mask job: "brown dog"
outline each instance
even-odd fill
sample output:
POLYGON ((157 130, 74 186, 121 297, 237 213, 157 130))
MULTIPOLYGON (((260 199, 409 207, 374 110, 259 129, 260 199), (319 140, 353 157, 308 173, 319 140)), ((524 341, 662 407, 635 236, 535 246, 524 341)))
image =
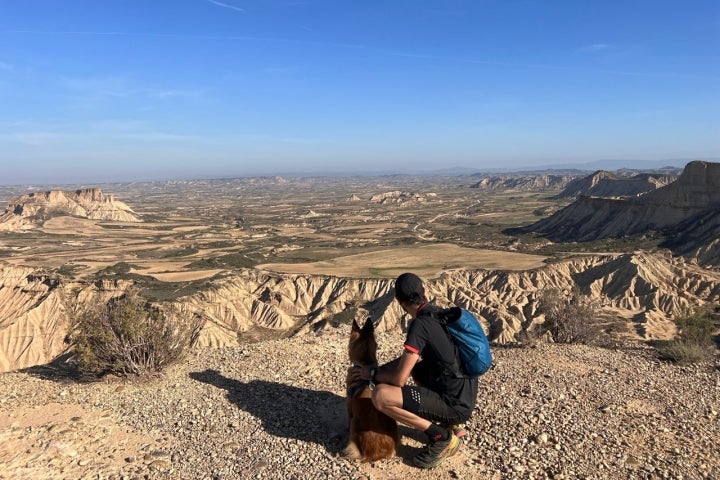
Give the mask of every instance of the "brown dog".
MULTIPOLYGON (((348 395, 347 402, 349 425, 349 441, 342 453, 349 458, 370 461, 394 457, 399 440, 397 423, 391 418, 377 410, 372 403, 371 397, 372 393, 369 382, 363 382, 351 384, 351 370, 349 368, 346 382, 348 395)), ((361 329, 354 319, 349 342, 349 358, 354 365, 377 366, 377 344, 375 339, 373 322, 369 317, 361 329)))

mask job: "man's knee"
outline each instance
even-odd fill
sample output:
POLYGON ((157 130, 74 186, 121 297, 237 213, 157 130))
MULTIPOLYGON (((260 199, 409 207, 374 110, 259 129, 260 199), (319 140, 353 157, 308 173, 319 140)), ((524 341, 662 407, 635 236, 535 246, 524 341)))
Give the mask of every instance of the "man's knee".
POLYGON ((389 407, 402 407, 402 388, 384 384, 380 384, 373 390, 372 401, 375 408, 381 411, 385 411, 389 407))

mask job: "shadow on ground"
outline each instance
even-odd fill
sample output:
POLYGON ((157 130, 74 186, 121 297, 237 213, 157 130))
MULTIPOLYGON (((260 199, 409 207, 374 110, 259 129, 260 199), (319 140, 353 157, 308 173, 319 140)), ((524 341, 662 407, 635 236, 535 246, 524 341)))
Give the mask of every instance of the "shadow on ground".
POLYGON ((52 381, 64 384, 77 383, 89 383, 99 381, 100 377, 96 375, 83 375, 71 361, 71 354, 63 354, 47 364, 41 365, 36 365, 18 370, 18 371, 40 379, 52 381))
POLYGON ((337 454, 344 448, 347 437, 347 419, 345 398, 327 391, 312 390, 263 380, 253 380, 246 383, 226 377, 217 371, 211 369, 200 372, 192 372, 188 375, 193 379, 226 390, 228 399, 239 408, 253 415, 262 421, 264 430, 269 434, 277 437, 290 438, 319 444, 333 454, 337 454))

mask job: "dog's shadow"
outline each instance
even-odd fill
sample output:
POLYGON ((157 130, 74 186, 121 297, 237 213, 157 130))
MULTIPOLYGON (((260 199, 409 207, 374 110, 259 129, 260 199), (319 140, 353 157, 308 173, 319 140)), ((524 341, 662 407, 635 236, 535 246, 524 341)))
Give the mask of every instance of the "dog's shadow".
POLYGON ((268 434, 278 437, 296 439, 301 441, 317 443, 333 454, 339 453, 344 447, 347 440, 347 418, 345 398, 328 391, 313 390, 262 380, 252 380, 245 383, 225 376, 215 370, 188 373, 192 379, 209 384, 227 391, 227 398, 239 408, 253 415, 261 421, 264 429, 268 434))

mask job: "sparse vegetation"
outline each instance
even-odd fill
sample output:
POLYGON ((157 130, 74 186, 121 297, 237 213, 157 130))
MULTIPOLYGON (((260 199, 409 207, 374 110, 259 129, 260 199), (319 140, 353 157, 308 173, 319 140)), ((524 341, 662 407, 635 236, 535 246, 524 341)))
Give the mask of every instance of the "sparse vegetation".
POLYGON ((71 278, 75 276, 77 272, 81 268, 79 265, 67 263, 57 269, 57 273, 62 276, 71 278))
POLYGON ((194 261, 187 265, 187 268, 192 270, 205 269, 229 269, 250 268, 259 263, 243 253, 234 253, 216 257, 204 258, 194 261))
POLYGON ((540 297, 539 311, 545 315, 545 322, 539 327, 538 336, 548 332, 556 343, 574 343, 591 344, 598 339, 599 329, 595 312, 592 307, 592 303, 588 297, 582 294, 577 290, 573 290, 569 296, 556 289, 548 289, 540 297))
POLYGON ((196 342, 204 322, 199 316, 185 315, 173 308, 159 308, 151 305, 133 288, 123 296, 112 300, 108 304, 90 305, 78 314, 75 328, 71 336, 75 354, 74 358, 80 373, 100 375, 111 373, 123 376, 140 375, 161 371, 165 367, 182 359, 190 347, 196 342))
POLYGON ((136 252, 136 256, 141 259, 151 258, 164 259, 169 259, 194 255, 198 252, 197 248, 190 246, 184 246, 177 248, 172 248, 168 249, 160 248, 148 250, 143 250, 136 252))
POLYGON ((100 277, 104 276, 115 275, 125 275, 129 273, 133 268, 139 268, 135 265, 125 262, 119 262, 115 264, 110 266, 109 266, 97 273, 100 277))
POLYGON ((709 359, 715 350, 713 336, 715 328, 711 315, 704 311, 699 311, 688 313, 676 319, 679 334, 677 338, 669 341, 661 341, 655 342, 659 358, 683 365, 702 362, 709 359))
POLYGON ((351 324, 353 320, 357 318, 357 307, 349 306, 340 312, 335 314, 329 321, 330 325, 334 327, 338 327, 340 325, 347 325, 351 324))

